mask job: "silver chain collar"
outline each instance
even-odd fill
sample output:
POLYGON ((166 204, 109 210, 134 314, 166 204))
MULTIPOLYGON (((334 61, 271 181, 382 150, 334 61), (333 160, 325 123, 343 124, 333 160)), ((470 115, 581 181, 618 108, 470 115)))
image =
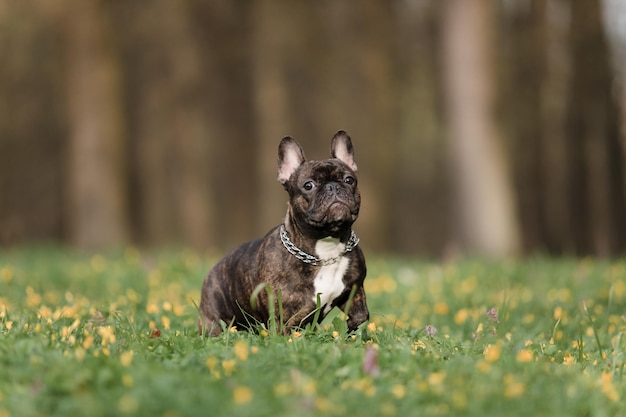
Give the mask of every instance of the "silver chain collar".
POLYGON ((351 235, 345 246, 344 253, 336 257, 325 259, 318 258, 303 251, 294 244, 290 239, 284 225, 280 225, 280 237, 283 244, 287 251, 298 259, 305 263, 315 266, 323 266, 333 264, 337 262, 347 253, 351 252, 358 244, 360 239, 356 236, 355 232, 351 229, 351 235))

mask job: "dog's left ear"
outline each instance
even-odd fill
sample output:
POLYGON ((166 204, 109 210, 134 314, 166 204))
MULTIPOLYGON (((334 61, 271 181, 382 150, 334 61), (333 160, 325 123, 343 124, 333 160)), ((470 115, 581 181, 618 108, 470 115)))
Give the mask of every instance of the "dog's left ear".
POLYGON ((354 160, 354 152, 350 136, 345 132, 346 131, 341 130, 336 133, 332 139, 331 144, 331 157, 335 158, 340 160, 349 166, 352 170, 356 172, 358 171, 357 166, 354 160))

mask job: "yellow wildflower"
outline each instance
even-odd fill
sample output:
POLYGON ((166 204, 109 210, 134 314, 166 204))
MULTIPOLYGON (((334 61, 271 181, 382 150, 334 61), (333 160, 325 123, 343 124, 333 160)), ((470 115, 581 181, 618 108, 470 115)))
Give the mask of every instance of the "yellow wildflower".
POLYGON ((248 345, 246 342, 242 341, 237 341, 234 345, 233 347, 235 355, 240 361, 245 361, 248 359, 249 349, 248 345))
POLYGON ((210 371, 211 376, 216 379, 220 379, 221 378, 221 374, 218 368, 218 361, 216 357, 212 356, 206 358, 205 364, 210 371))
POLYGON ((102 326, 98 328, 98 334, 101 336, 102 340, 102 346, 106 346, 116 341, 116 338, 112 327, 110 326, 102 326))
POLYGON ((75 349, 75 353, 76 359, 80 362, 82 362, 84 359, 86 355, 86 350, 80 347, 78 347, 75 349))
POLYGON ((251 389, 245 386, 239 386, 234 389, 233 394, 233 401, 237 404, 246 404, 252 401, 253 397, 254 397, 253 393, 251 389))
POLYGON ((130 388, 134 385, 134 380, 132 376, 128 374, 124 374, 122 377, 122 383, 125 387, 130 388))
POLYGON ((174 305, 173 310, 174 315, 178 317, 183 316, 185 312, 185 306, 179 304, 175 304, 177 305, 174 305))
POLYGON ((428 383, 432 386, 438 386, 442 385, 444 381, 446 376, 445 373, 441 372, 434 372, 429 375, 428 379, 428 383))
POLYGON ((454 390, 452 394, 452 402, 454 406, 455 409, 462 410, 467 408, 468 404, 467 394, 462 390, 458 389, 460 390, 454 390))
POLYGON ((500 357, 501 353, 501 347, 498 345, 492 345, 490 344, 485 347, 484 352, 484 356, 487 361, 492 363, 497 361, 500 357))
POLYGON ((618 392, 615 388, 613 384, 613 378, 611 374, 607 372, 604 372, 599 380, 602 392, 613 402, 618 402, 620 398, 618 392))
POLYGON ((363 389, 363 393, 368 397, 373 397, 376 393, 376 386, 371 383, 371 379, 367 379, 369 383, 364 386, 363 389))
POLYGON ((301 390, 303 394, 310 396, 314 395, 316 393, 317 389, 315 382, 311 380, 307 380, 302 383, 301 390))
POLYGON ((118 410, 125 414, 130 414, 134 413, 138 410, 139 406, 138 400, 134 397, 130 395, 126 394, 121 397, 118 403, 118 410))
POLYGON ((327 414, 332 411, 337 409, 336 408, 336 404, 325 398, 317 397, 315 403, 316 409, 321 412, 325 414, 327 414))
POLYGON ((417 341, 413 343, 412 348, 414 350, 422 349, 424 350, 426 349, 426 345, 421 340, 417 340, 417 341))
POLYGON ((226 375, 230 375, 233 371, 235 369, 236 363, 234 359, 230 359, 228 360, 224 360, 222 363, 222 367, 226 375))
POLYGON ((554 309, 553 314, 554 319, 556 320, 560 320, 563 316, 563 311, 562 307, 558 306, 557 305, 554 309))
POLYGON ((469 317, 469 311, 466 309, 460 309, 455 315, 454 320, 457 325, 461 325, 465 323, 469 317))
POLYGON ((521 396, 525 390, 525 385, 520 382, 515 380, 515 378, 511 375, 506 375, 504 378, 504 383, 505 387, 504 392, 505 397, 509 398, 513 398, 521 396))
POLYGON ((278 396, 285 396, 290 394, 293 392, 293 388, 292 384, 286 383, 285 381, 274 386, 274 393, 278 396))
POLYGON ((123 366, 127 367, 131 365, 134 354, 134 351, 130 350, 131 351, 127 351, 120 354, 120 361, 123 366))
POLYGON ((9 283, 12 279, 14 275, 13 271, 10 267, 6 266, 1 268, 0 269, 0 280, 4 282, 5 283, 9 283))
POLYGON ((481 360, 476 363, 476 368, 479 372, 484 373, 486 373, 490 371, 491 369, 491 364, 485 360, 481 360))
POLYGON ((217 363, 217 358, 214 357, 214 356, 210 356, 206 359, 205 363, 208 369, 212 371, 216 369, 217 363))
POLYGON ((161 318, 161 322, 165 330, 169 330, 170 328, 170 319, 166 316, 162 316, 161 318))
POLYGON ((31 308, 36 307, 40 305, 42 301, 42 296, 35 292, 35 291, 32 287, 28 286, 26 289, 26 303, 25 301, 26 306, 31 308))
POLYGON ((518 362, 520 362, 525 363, 533 361, 534 358, 534 354, 531 350, 527 349, 522 349, 517 353, 516 358, 518 362))
POLYGON ((444 315, 448 313, 449 312, 449 308, 448 305, 442 302, 438 303, 436 303, 433 308, 433 310, 435 314, 444 315))
POLYGON ((93 336, 89 335, 87 335, 83 341, 82 346, 83 344, 83 348, 88 349, 91 347, 94 341, 94 340, 93 336))
POLYGON ((405 386, 400 384, 395 384, 397 385, 392 386, 391 391, 392 394, 395 398, 400 399, 404 398, 406 394, 406 388, 405 386))

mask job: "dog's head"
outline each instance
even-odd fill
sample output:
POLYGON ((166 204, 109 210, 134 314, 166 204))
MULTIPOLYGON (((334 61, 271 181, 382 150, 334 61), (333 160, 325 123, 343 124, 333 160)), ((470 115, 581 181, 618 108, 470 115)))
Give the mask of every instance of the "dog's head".
POLYGON ((343 131, 338 131, 332 139, 331 146, 331 158, 319 161, 307 161, 300 145, 291 137, 284 138, 279 145, 278 160, 278 180, 285 188, 289 194, 289 201, 292 216, 303 232, 317 238, 329 236, 338 237, 346 233, 357 218, 360 207, 360 194, 358 190, 357 166, 354 160, 354 153, 350 137, 343 131))

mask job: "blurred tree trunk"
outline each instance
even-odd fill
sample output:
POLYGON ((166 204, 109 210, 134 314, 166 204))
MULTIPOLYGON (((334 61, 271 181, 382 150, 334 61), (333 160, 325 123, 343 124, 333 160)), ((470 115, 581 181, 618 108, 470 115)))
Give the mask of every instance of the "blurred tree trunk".
MULTIPOLYGON (((393 238, 390 242, 390 247, 393 251, 422 256, 440 256, 442 247, 447 243, 447 223, 442 208, 448 205, 449 193, 445 178, 444 144, 442 140, 437 110, 438 93, 436 80, 438 76, 437 59, 423 59, 435 56, 439 46, 437 32, 438 22, 438 5, 433 2, 397 2, 395 13, 397 59, 395 74, 396 82, 394 93, 397 98, 397 133, 393 147, 396 163, 391 170, 393 177, 391 190, 393 203, 390 208, 390 227, 393 238)), ((388 145, 390 141, 380 140, 388 145)))
MULTIPOLYGON (((252 7, 253 31, 251 47, 252 51, 254 84, 253 99, 257 131, 257 146, 256 157, 258 173, 255 184, 256 190, 256 207, 252 214, 256 215, 257 235, 265 233, 269 228, 281 222, 286 209, 286 197, 284 191, 277 182, 277 155, 279 142, 285 136, 291 135, 288 88, 286 68, 289 57, 288 46, 299 33, 289 12, 294 7, 292 2, 271 0, 255 0, 252 7)), ((302 138, 294 138, 300 142, 302 138)))
POLYGON ((93 1, 69 0, 67 13, 68 67, 68 87, 70 128, 69 165, 68 225, 71 231, 71 241, 79 247, 92 249, 125 243, 128 239, 127 206, 125 183, 125 141, 124 122, 121 110, 121 92, 119 64, 111 44, 109 23, 102 3, 93 1))
POLYGON ((447 118, 452 176, 455 196, 455 225, 458 242, 462 251, 477 254, 496 257, 516 254, 519 247, 519 234, 516 217, 514 199, 506 160, 494 118, 494 90, 496 78, 493 55, 493 37, 492 4, 490 0, 445 0, 443 7, 443 87, 445 91, 445 109, 447 118))
POLYGON ((178 186, 174 188, 174 197, 178 202, 177 221, 181 228, 182 242, 197 249, 203 249, 214 244, 218 238, 214 232, 215 222, 209 166, 212 144, 216 137, 210 124, 211 118, 206 113, 207 108, 205 98, 208 94, 203 88, 206 84, 205 78, 213 72, 202 66, 200 46, 191 19, 191 11, 186 2, 166 2, 165 12, 170 18, 171 37, 167 43, 172 65, 171 81, 173 98, 175 105, 171 115, 172 130, 170 139, 174 144, 178 186))
POLYGON ((567 130, 570 141, 568 148, 569 187, 569 223, 573 236, 573 250, 578 254, 594 253, 608 255, 624 251, 626 240, 626 214, 624 164, 624 154, 619 131, 619 114, 613 91, 613 74, 601 16, 601 5, 599 0, 571 0, 572 16, 570 31, 570 46, 573 72, 571 77, 567 121, 567 130))
MULTIPOLYGON (((349 100, 342 104, 351 111, 350 118, 358 126, 353 130, 358 144, 369 140, 368 146, 357 147, 357 162, 361 160, 362 178, 360 189, 364 197, 364 206, 359 224, 366 228, 362 235, 367 243, 367 247, 377 251, 389 250, 395 237, 391 235, 391 214, 393 203, 393 189, 389 186, 393 181, 394 170, 397 162, 394 148, 398 145, 394 139, 398 133, 394 95, 395 91, 393 21, 393 3, 373 1, 361 3, 361 10, 356 20, 355 35, 357 42, 355 67, 360 69, 354 73, 361 73, 361 87, 354 90, 349 100), (354 101, 360 104, 353 107, 354 101)), ((347 43, 346 50, 354 48, 347 43)), ((344 81, 350 78, 349 74, 344 81)))
POLYGON ((557 245, 551 232, 546 205, 548 197, 547 188, 550 176, 557 168, 555 161, 548 161, 547 144, 556 138, 547 138, 544 118, 547 71, 547 43, 546 0, 532 0, 527 8, 515 12, 507 29, 510 33, 512 48, 505 48, 510 55, 506 61, 511 82, 502 100, 504 106, 508 106, 508 112, 512 125, 511 134, 514 139, 514 163, 520 222, 523 232, 524 250, 554 250, 557 245))
MULTIPOLYGON (((204 71, 204 82, 207 87, 207 109, 205 117, 209 121, 212 133, 210 154, 204 162, 208 166, 212 197, 216 203, 212 214, 220 221, 213 221, 211 231, 214 236, 213 243, 224 249, 230 248, 255 236, 255 219, 249 210, 256 205, 255 197, 256 157, 253 146, 255 135, 251 98, 252 80, 250 49, 251 35, 251 5, 247 2, 234 2, 230 0, 216 0, 209 2, 202 0, 194 0, 191 14, 198 39, 206 40, 201 46, 204 71)), ((277 139, 275 144, 276 150, 279 144, 277 139)), ((281 186, 272 182, 279 190, 281 186)), ((280 217, 280 209, 276 214, 280 217)), ((271 175, 267 180, 273 180, 271 175)))
POLYGON ((137 231, 143 244, 158 245, 181 243, 202 250, 216 243, 214 198, 211 183, 211 144, 215 139, 211 115, 207 110, 207 79, 212 80, 211 71, 205 68, 201 50, 192 17, 192 10, 188 2, 157 1, 147 11, 143 5, 136 3, 122 4, 118 14, 129 21, 121 23, 127 45, 126 57, 132 64, 129 69, 130 88, 135 100, 129 110, 134 115, 133 136, 136 140, 133 149, 133 188, 136 206, 134 216, 138 224, 137 231))
POLYGON ((568 15, 566 3, 550 3, 545 0, 532 0, 526 4, 516 3, 516 7, 511 6, 502 8, 504 36, 510 42, 502 46, 503 55, 500 61, 508 80, 508 89, 500 94, 500 107, 505 109, 508 121, 509 134, 512 139, 512 162, 514 166, 520 219, 525 251, 561 254, 571 248, 571 231, 568 222, 569 205, 567 199, 567 157, 568 139, 565 129, 565 118, 569 76, 568 29, 561 19, 568 15))
POLYGON ((362 209, 356 227, 364 232, 360 234, 370 250, 389 250, 392 238, 391 233, 392 221, 390 216, 393 190, 389 185, 393 181, 396 143, 394 139, 397 133, 396 112, 394 97, 396 82, 394 71, 393 4, 388 2, 360 2, 357 7, 353 2, 343 0, 335 1, 323 2, 324 18, 320 27, 326 42, 325 50, 318 59, 323 65, 319 72, 325 89, 320 101, 319 117, 328 130, 346 129, 353 139, 357 163, 360 168, 360 189, 363 199, 362 209))
POLYGON ((0 245, 8 245, 40 239, 57 239, 64 236, 63 221, 68 220, 63 193, 68 173, 66 167, 68 128, 66 103, 61 98, 66 96, 66 45, 63 35, 63 2, 39 2, 36 8, 29 2, 2 2, 0 9, 0 111, 0 245))

